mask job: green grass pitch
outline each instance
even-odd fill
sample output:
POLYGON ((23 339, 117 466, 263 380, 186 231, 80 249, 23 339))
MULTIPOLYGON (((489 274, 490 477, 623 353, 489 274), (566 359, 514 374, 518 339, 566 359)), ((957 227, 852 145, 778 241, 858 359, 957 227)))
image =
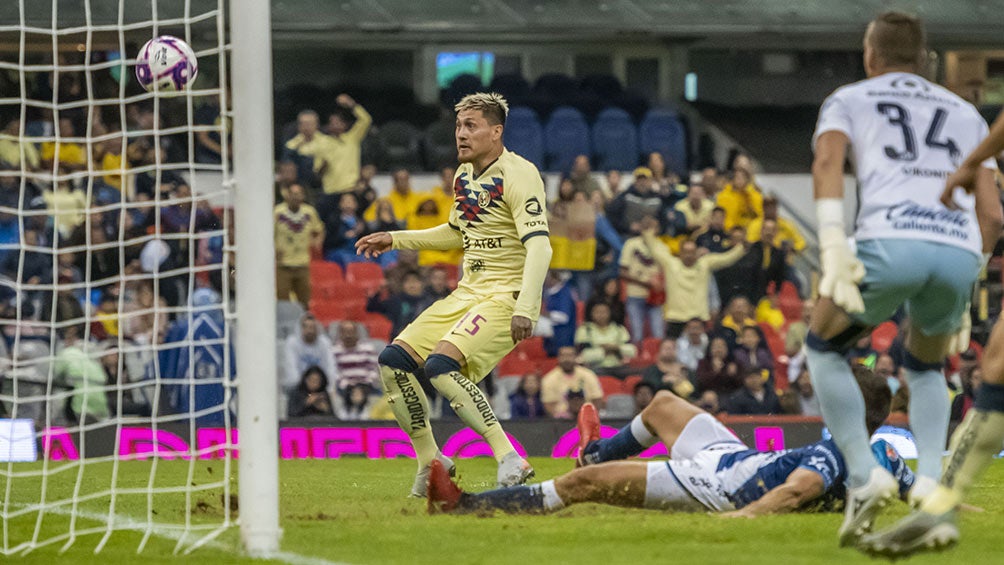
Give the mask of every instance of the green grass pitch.
MULTIPOLYGON (((285 558, 274 562, 301 563, 405 564, 482 563, 652 563, 656 562, 743 565, 843 564, 880 562, 836 546, 839 514, 801 514, 737 520, 702 514, 683 514, 583 505, 545 516, 427 516, 424 500, 405 499, 413 477, 414 462, 406 460, 380 461, 344 459, 324 461, 283 461, 280 467, 281 512, 285 558)), ((141 534, 117 531, 99 556, 92 553, 101 535, 79 537, 64 554, 57 543, 15 559, 21 563, 98 563, 102 565, 195 562, 218 564, 250 562, 239 554, 237 529, 233 527, 208 546, 188 556, 172 556, 175 541, 154 535, 141 556, 135 553, 141 534)), ((986 564, 1003 562, 1000 525, 1004 519, 1004 462, 995 462, 974 492, 970 502, 986 510, 962 515, 963 540, 959 547, 944 554, 915 557, 905 563, 957 563, 986 564)), ((460 484, 476 492, 494 484, 495 463, 488 459, 459 460, 460 484)), ((194 522, 220 520, 222 513, 218 488, 193 494, 194 522)), ((150 462, 125 462, 120 465, 119 486, 144 486, 149 476, 150 462)), ((186 479, 189 463, 178 461, 159 461, 156 484, 178 484, 186 479)), ((154 502, 157 520, 181 519, 184 499, 181 495, 160 495, 154 502)), ((38 500, 38 481, 17 477, 11 485, 12 506, 38 500)), ((87 466, 81 492, 94 492, 109 483, 109 464, 87 466)), ((223 468, 220 461, 197 462, 191 481, 196 485, 219 481, 223 468)), ((146 496, 123 496, 118 503, 118 514, 137 520, 145 519, 146 496)), ((553 477, 572 468, 571 460, 534 459, 538 478, 553 477)), ((10 543, 30 537, 36 521, 34 516, 11 521, 5 533, 10 543)), ((75 471, 50 476, 48 486, 51 497, 70 495, 76 475, 75 471)), ((46 516, 40 540, 67 531, 68 516, 46 516)), ((905 513, 905 505, 898 504, 880 519, 882 525, 905 513)), ((82 503, 85 511, 106 512, 104 501, 82 503)), ((94 527, 100 523, 81 517, 77 527, 94 527)), ((30 470, 29 466, 15 465, 17 471, 30 470)))

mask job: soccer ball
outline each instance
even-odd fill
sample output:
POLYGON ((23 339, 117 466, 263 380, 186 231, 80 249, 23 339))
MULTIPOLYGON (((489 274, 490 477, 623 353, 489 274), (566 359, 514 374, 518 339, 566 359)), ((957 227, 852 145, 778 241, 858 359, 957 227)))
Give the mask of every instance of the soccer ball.
POLYGON ((136 67, 136 76, 141 86, 148 91, 158 90, 176 91, 185 89, 195 80, 198 70, 197 58, 189 45, 179 38, 165 35, 150 40, 140 49, 136 67))

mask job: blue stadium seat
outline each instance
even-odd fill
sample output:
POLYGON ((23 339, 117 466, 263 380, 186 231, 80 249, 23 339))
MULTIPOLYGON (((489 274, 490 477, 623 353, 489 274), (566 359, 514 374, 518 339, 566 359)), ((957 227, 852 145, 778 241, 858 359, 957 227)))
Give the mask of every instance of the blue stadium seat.
POLYGON ((608 108, 600 112, 592 128, 592 140, 594 152, 594 164, 596 169, 604 171, 613 169, 620 170, 631 170, 637 165, 639 153, 636 128, 627 112, 619 108, 608 108))
POLYGON ((514 105, 522 104, 530 94, 530 86, 524 77, 519 74, 503 74, 494 76, 490 85, 490 90, 497 92, 505 97, 511 106, 514 105))
POLYGON ((443 167, 448 166, 455 167, 457 160, 457 155, 455 137, 455 122, 451 120, 439 120, 429 125, 424 132, 424 152, 426 168, 430 170, 438 170, 443 167))
POLYGON ((517 106, 510 108, 504 130, 504 143, 507 148, 535 164, 538 168, 542 168, 544 159, 544 138, 543 129, 535 112, 529 108, 517 106))
POLYGON ((685 128, 675 112, 668 109, 652 109, 646 113, 639 127, 639 138, 641 153, 645 156, 652 152, 658 152, 662 154, 667 164, 667 168, 677 173, 682 178, 686 178, 689 172, 688 163, 688 147, 685 128))
POLYGON ((377 135, 381 145, 381 169, 391 171, 402 168, 414 171, 422 169, 420 150, 420 133, 415 127, 408 123, 399 121, 391 121, 380 127, 377 135))
POLYGON ((578 82, 576 79, 563 74, 555 73, 550 73, 539 76, 534 86, 534 92, 561 99, 568 99, 572 97, 578 89, 578 82))
POLYGON ((547 164, 547 170, 565 172, 569 171, 576 156, 582 154, 591 155, 589 126, 581 112, 572 107, 562 106, 553 111, 544 129, 547 164))

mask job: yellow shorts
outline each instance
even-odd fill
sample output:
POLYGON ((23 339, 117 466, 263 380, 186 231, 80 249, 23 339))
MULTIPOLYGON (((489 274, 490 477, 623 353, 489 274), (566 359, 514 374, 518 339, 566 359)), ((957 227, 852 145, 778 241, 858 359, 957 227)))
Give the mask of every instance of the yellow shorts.
POLYGON ((511 336, 511 322, 516 299, 513 292, 478 295, 462 290, 458 290, 433 304, 399 334, 396 339, 408 344, 422 359, 427 358, 439 341, 446 341, 456 346, 464 356, 467 363, 461 372, 475 383, 480 382, 514 346, 511 336))

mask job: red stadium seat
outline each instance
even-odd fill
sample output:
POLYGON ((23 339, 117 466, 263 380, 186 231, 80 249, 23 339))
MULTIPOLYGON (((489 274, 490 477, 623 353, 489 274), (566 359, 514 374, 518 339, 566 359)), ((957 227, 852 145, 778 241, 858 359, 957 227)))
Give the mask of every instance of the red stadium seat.
POLYGON ((871 337, 872 347, 878 352, 883 353, 887 351, 898 334, 898 326, 894 323, 890 321, 885 321, 873 330, 871 337))
POLYGON ((389 342, 391 337, 391 332, 393 328, 393 324, 387 318, 382 315, 373 313, 367 313, 360 320, 367 329, 370 338, 378 339, 389 342))
POLYGON ((455 289, 457 287, 460 276, 459 275, 459 266, 454 264, 444 263, 439 263, 433 266, 435 268, 445 270, 447 276, 448 284, 451 289, 455 289))
POLYGON ((310 263, 310 279, 315 286, 321 283, 333 283, 340 282, 344 280, 343 270, 338 263, 321 260, 312 260, 310 263))
POLYGON ((535 360, 544 359, 548 357, 543 344, 543 338, 538 336, 533 336, 522 341, 514 348, 514 353, 520 354, 531 360, 535 360))
POLYGON ((658 352, 662 341, 658 338, 649 337, 643 339, 640 352, 650 359, 654 360, 658 356, 658 352))
POLYGON ((369 290, 373 290, 377 289, 384 284, 385 279, 383 271, 378 264, 369 262, 354 262, 347 265, 346 280, 351 283, 369 290))
POLYGON ((537 362, 512 352, 503 358, 497 366, 498 375, 503 377, 514 376, 522 376, 529 373, 537 373, 539 369, 537 362))
POLYGON ((614 394, 623 394, 623 382, 617 378, 609 376, 599 376, 598 378, 605 397, 614 394))
POLYGON ((642 381, 642 377, 639 375, 630 375, 624 379, 622 385, 622 389, 625 394, 632 394, 633 396, 635 386, 642 381))
POLYGON ((345 319, 356 321, 362 320, 366 315, 366 299, 343 298, 339 300, 341 301, 345 315, 345 319))
POLYGON ((346 319, 346 312, 342 302, 335 300, 328 300, 319 298, 311 301, 310 308, 310 312, 322 323, 326 325, 331 322, 346 319))
POLYGON ((344 281, 325 278, 311 278, 312 296, 326 300, 331 300, 336 299, 343 295, 343 290, 345 286, 344 281))
POLYGON ((583 324, 585 321, 585 303, 582 301, 576 301, 576 314, 577 326, 583 324))

